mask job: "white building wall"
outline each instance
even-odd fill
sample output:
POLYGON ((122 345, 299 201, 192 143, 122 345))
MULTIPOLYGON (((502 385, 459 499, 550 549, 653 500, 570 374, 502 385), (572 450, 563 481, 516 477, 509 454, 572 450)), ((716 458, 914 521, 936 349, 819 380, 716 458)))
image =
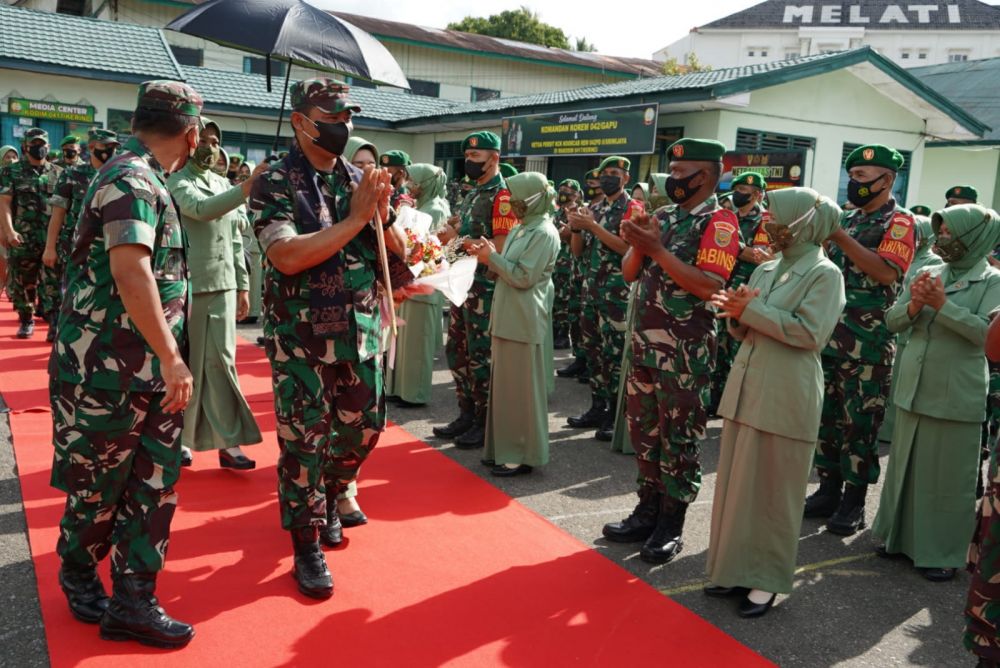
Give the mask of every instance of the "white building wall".
POLYGON ((925 165, 919 185, 918 193, 913 202, 917 204, 923 204, 933 209, 942 208, 945 204, 945 193, 951 187, 957 185, 971 185, 977 188, 979 195, 979 203, 992 208, 1000 206, 1000 194, 997 190, 998 168, 1000 161, 1000 147, 994 146, 986 147, 971 146, 967 147, 928 147, 925 151, 925 165))

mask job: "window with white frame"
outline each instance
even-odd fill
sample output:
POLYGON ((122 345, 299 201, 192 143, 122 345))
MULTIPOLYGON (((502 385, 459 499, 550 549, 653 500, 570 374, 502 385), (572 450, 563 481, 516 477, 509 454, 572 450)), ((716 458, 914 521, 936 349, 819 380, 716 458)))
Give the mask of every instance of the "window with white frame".
POLYGON ((900 53, 900 58, 903 59, 910 59, 912 53, 910 49, 902 49, 900 53))
POLYGON ((753 47, 747 47, 747 56, 751 58, 758 57, 767 57, 769 49, 766 47, 755 46, 753 47))
POLYGON ((963 62, 969 60, 969 51, 965 50, 949 50, 948 55, 948 62, 963 62))
POLYGON ((929 51, 925 49, 920 49, 917 54, 917 58, 920 60, 924 60, 928 59, 929 53, 929 51))

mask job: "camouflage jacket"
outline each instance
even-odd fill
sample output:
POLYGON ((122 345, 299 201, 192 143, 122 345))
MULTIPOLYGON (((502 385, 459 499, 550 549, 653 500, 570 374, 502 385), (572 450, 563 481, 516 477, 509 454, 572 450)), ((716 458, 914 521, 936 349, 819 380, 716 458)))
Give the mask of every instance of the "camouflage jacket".
POLYGON ((885 312, 894 302, 901 290, 902 280, 913 258, 915 245, 914 219, 909 212, 897 206, 891 198, 885 206, 869 214, 859 209, 843 213, 841 224, 848 234, 863 246, 876 253, 897 270, 897 279, 891 285, 883 285, 867 275, 851 261, 839 246, 833 243, 829 244, 829 257, 844 272, 846 304, 834 333, 823 354, 829 356, 850 358, 866 364, 891 365, 895 349, 894 335, 889 332, 884 322, 885 312))
MULTIPOLYGON (((587 265, 592 278, 592 286, 597 289, 601 300, 625 305, 628 300, 628 289, 622 274, 622 256, 603 243, 593 234, 587 250, 589 254, 587 265)), ((635 211, 643 211, 642 202, 633 199, 624 191, 621 196, 612 202, 607 199, 602 200, 605 204, 595 215, 595 221, 606 230, 615 235, 619 234, 622 220, 628 220, 635 211)))
MULTIPOLYGON (((292 182, 291 155, 276 162, 255 181, 249 200, 250 217, 264 257, 263 326, 268 355, 275 361, 298 361, 310 364, 365 361, 378 355, 381 329, 377 283, 379 269, 374 230, 365 228, 339 251, 342 277, 327 284, 313 284, 311 269, 292 275, 282 273, 268 259, 267 252, 274 243, 303 234, 302 221, 296 211, 305 187, 292 182), (344 306, 347 326, 343 332, 331 338, 314 335, 310 313, 312 289, 321 289, 339 297, 344 306)), ((335 224, 350 214, 351 180, 361 172, 339 159, 332 174, 318 174, 320 190, 335 224)), ((390 263, 396 257, 390 253, 390 263)))
MULTIPOLYGON (((739 216, 738 210, 736 213, 739 218, 740 240, 740 249, 756 246, 770 246, 770 241, 761 226, 764 218, 764 211, 759 204, 755 204, 746 216, 739 216)), ((738 259, 729 284, 734 287, 747 283, 751 275, 758 265, 738 259)))
MULTIPOLYGON (((553 275, 555 277, 565 277, 568 281, 573 269, 573 256, 571 250, 569 241, 561 242, 553 275)), ((557 211, 554 217, 554 223, 557 230, 568 223, 567 213, 564 207, 560 207, 557 211)))
POLYGON ((51 211, 50 201, 61 171, 54 163, 46 162, 38 167, 34 167, 25 159, 0 169, 0 195, 12 195, 12 220, 15 231, 25 237, 25 241, 44 244, 47 234, 47 226, 51 211))
MULTIPOLYGON (((482 236, 488 239, 508 234, 518 222, 511 210, 510 201, 510 193, 502 176, 498 174, 486 184, 476 186, 466 196, 459 207, 459 216, 460 220, 459 235, 477 239, 482 236)), ((486 265, 481 264, 476 267, 476 283, 493 283, 488 277, 489 270, 486 265)))
MULTIPOLYGON (((636 298, 636 322, 632 338, 633 363, 669 372, 702 376, 712 372, 716 350, 716 318, 710 304, 680 287, 656 262, 646 258, 638 283, 636 298)), ((739 250, 738 221, 735 213, 719 207, 717 199, 713 196, 689 212, 674 206, 660 208, 652 215, 661 225, 663 246, 679 259, 719 278, 719 288, 731 277, 739 250)))
POLYGON ((70 253, 73 236, 81 213, 83 209, 84 199, 91 180, 98 171, 89 162, 85 162, 68 168, 62 171, 56 183, 53 195, 50 200, 50 206, 65 209, 67 214, 60 232, 57 248, 66 255, 70 253))
POLYGON ((158 358, 128 316, 111 273, 110 251, 119 245, 138 244, 150 249, 152 269, 166 321, 180 348, 185 349, 185 320, 189 296, 188 277, 183 230, 167 189, 148 163, 148 150, 133 137, 121 150, 98 171, 87 191, 65 277, 66 290, 59 318, 57 338, 50 363, 50 374, 61 381, 99 389, 127 392, 163 392, 164 387, 158 358))

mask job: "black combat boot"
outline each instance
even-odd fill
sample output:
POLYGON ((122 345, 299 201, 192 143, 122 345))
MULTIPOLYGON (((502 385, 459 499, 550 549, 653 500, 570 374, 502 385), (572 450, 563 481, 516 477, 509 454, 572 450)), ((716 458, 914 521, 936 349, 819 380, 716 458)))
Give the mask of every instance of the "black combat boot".
POLYGON ((655 529, 641 549, 640 558, 647 563, 658 564, 664 564, 675 558, 683 549, 682 533, 688 504, 677 500, 667 495, 662 495, 659 517, 655 529))
POLYGON ((555 329, 553 337, 553 346, 555 350, 562 350, 570 348, 570 342, 567 327, 563 326, 555 329))
POLYGON ((455 446, 460 449, 476 449, 484 446, 485 438, 485 424, 486 420, 485 415, 480 417, 475 418, 473 426, 459 437, 455 439, 455 446))
POLYGON ((849 536, 866 527, 864 514, 867 485, 855 485, 847 483, 845 489, 842 500, 836 512, 827 522, 826 529, 830 532, 838 535, 849 536))
POLYGON ((294 565, 292 573, 298 583, 298 588, 303 594, 312 598, 321 599, 329 598, 333 594, 334 583, 318 541, 318 529, 314 526, 291 529, 294 554, 294 565))
POLYGON ((109 598, 96 571, 96 566, 80 567, 63 564, 58 575, 59 584, 67 598, 70 610, 74 617, 80 621, 90 624, 98 624, 109 605, 109 598))
POLYGON ((609 442, 613 441, 615 428, 615 417, 612 411, 608 411, 603 422, 596 432, 594 438, 599 441, 605 442, 609 442))
POLYGON ((319 540, 325 546, 334 548, 340 545, 343 541, 343 526, 339 515, 337 511, 337 501, 335 496, 327 496, 326 509, 326 517, 327 521, 326 525, 319 528, 319 540))
POLYGON ((193 626, 174 619, 166 614, 154 595, 156 584, 156 573, 114 575, 113 596, 107 609, 100 621, 100 634, 103 639, 120 641, 133 640, 146 645, 163 648, 179 648, 188 644, 195 634, 193 626))
POLYGON ((624 520, 604 525, 602 533, 605 538, 612 542, 631 543, 647 540, 656 527, 659 514, 661 493, 651 486, 645 485, 639 488, 639 502, 630 515, 624 520))
POLYGON ((55 342, 57 331, 58 313, 54 311, 47 316, 46 321, 48 324, 48 329, 45 341, 49 343, 55 342))
POLYGON ((436 437, 450 439, 462 435, 472 427, 474 423, 474 413, 470 410, 463 409, 458 417, 448 424, 442 427, 434 427, 432 431, 436 437))
POLYGON ((605 400, 599 397, 595 394, 592 394, 592 403, 590 408, 581 415, 568 418, 567 425, 572 428, 597 428, 602 426, 607 417, 608 408, 605 400))
POLYGON ((562 378, 573 378, 578 377, 582 374, 586 373, 586 361, 580 357, 576 357, 569 365, 556 371, 557 375, 562 378))
POLYGON ((841 502, 843 482, 839 471, 830 471, 825 475, 820 476, 820 485, 816 492, 806 498, 803 515, 806 518, 828 518, 835 513, 841 502))
POLYGON ((20 316, 20 326, 15 336, 20 339, 27 339, 32 337, 34 332, 34 322, 30 314, 26 315, 22 314, 20 316))

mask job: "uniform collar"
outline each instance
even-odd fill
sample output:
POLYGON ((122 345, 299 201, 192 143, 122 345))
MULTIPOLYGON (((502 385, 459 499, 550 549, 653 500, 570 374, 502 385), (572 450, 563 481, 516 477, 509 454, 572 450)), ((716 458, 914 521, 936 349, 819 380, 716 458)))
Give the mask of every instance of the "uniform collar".
POLYGON ((695 206, 689 211, 678 205, 674 213, 679 217, 690 216, 698 216, 715 210, 719 208, 717 196, 713 194, 703 202, 695 206))

